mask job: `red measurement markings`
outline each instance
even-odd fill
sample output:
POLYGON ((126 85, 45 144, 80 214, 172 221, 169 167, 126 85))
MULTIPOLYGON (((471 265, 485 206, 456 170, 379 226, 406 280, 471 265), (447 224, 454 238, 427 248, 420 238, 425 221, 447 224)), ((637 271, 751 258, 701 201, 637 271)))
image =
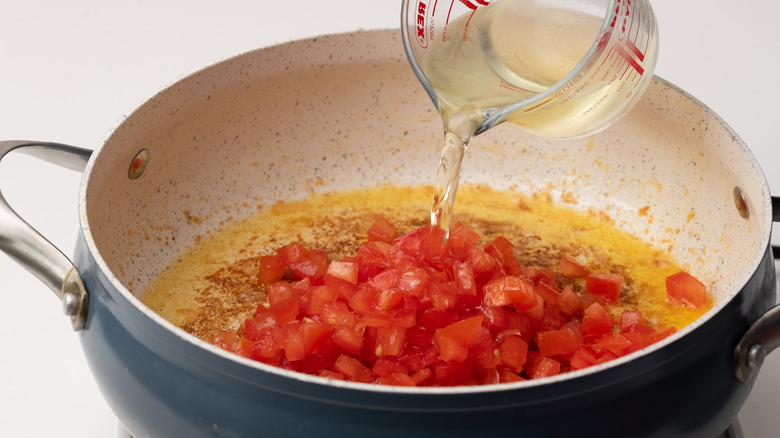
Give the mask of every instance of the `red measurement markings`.
POLYGON ((638 50, 634 44, 630 40, 626 40, 625 46, 620 45, 616 45, 615 48, 618 54, 623 58, 641 75, 644 73, 644 69, 639 63, 644 57, 644 55, 640 53, 642 57, 641 59, 637 60, 636 53, 638 50))

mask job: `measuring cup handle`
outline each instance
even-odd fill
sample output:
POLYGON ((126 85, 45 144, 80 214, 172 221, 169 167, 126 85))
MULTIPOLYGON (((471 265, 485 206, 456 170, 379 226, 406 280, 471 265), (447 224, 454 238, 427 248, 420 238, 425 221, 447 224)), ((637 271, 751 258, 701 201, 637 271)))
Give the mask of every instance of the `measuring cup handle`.
MULTIPOLYGON (((61 299, 66 316, 70 316, 74 331, 83 328, 86 318, 88 298, 82 279, 72 262, 65 255, 24 220, 14 211, 0 192, 0 249, 32 273, 52 290, 61 299)), ((72 170, 83 172, 85 168, 92 151, 62 144, 30 141, 0 141, 0 161, 10 152, 17 149, 25 153, 72 170)))

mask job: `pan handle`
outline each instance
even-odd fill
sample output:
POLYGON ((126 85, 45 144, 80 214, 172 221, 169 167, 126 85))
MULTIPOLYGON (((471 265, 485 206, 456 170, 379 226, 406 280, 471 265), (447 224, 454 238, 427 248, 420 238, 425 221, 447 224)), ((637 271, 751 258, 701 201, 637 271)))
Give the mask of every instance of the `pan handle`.
MULTIPOLYGON (((39 233, 15 212, 0 193, 0 249, 28 270, 45 284, 61 299, 65 314, 69 316, 74 330, 79 331, 85 324, 88 305, 88 297, 82 278, 69 258, 39 233)), ((75 171, 83 172, 86 166, 92 151, 62 144, 30 141, 0 141, 0 161, 7 154, 16 149, 22 152, 75 171)))
MULTIPOLYGON (((747 383, 761 366, 769 353, 780 346, 780 306, 775 306, 760 317, 749 329, 741 339, 735 349, 734 356, 735 362, 735 375, 740 382, 747 383)), ((773 222, 780 223, 780 196, 771 198, 772 204, 773 222)), ((780 247, 774 245, 772 249, 774 258, 780 261, 780 247)))

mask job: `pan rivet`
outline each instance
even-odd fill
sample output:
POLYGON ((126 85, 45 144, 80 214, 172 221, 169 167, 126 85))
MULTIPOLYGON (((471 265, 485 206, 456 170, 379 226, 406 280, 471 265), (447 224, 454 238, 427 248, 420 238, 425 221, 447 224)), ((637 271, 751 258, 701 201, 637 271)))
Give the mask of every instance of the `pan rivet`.
POLYGON ((763 364, 766 357, 766 351, 762 345, 757 344, 750 347, 748 351, 746 359, 748 366, 752 369, 759 369, 763 364))
POLYGON ((128 177, 132 180, 139 178, 144 172, 149 160, 149 153, 147 149, 142 149, 136 154, 131 163, 129 167, 128 173, 128 177))
POLYGON ((733 191, 734 199, 736 207, 739 213, 743 218, 748 219, 749 217, 749 211, 747 201, 743 193, 739 187, 735 187, 733 191))

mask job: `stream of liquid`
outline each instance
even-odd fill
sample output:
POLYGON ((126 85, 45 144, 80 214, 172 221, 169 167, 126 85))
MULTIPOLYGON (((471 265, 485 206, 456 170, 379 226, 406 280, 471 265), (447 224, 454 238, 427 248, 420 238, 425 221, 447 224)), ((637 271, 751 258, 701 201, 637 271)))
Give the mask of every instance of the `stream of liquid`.
MULTIPOLYGON (((502 109, 543 92, 558 82, 571 72, 585 55, 598 34, 601 24, 600 18, 580 12, 542 6, 527 0, 497 0, 449 23, 446 29, 447 37, 432 42, 429 53, 422 62, 426 77, 438 98, 439 108, 445 130, 445 140, 435 181, 431 218, 432 224, 448 230, 451 224, 461 165, 467 146, 481 122, 502 109)), ((583 105, 593 105, 593 100, 581 99, 569 105, 559 105, 543 114, 518 112, 508 119, 512 122, 552 136, 564 135, 572 130, 572 124, 585 123, 580 116, 583 105)), ((594 94, 593 99, 598 99, 602 94, 594 94)))

